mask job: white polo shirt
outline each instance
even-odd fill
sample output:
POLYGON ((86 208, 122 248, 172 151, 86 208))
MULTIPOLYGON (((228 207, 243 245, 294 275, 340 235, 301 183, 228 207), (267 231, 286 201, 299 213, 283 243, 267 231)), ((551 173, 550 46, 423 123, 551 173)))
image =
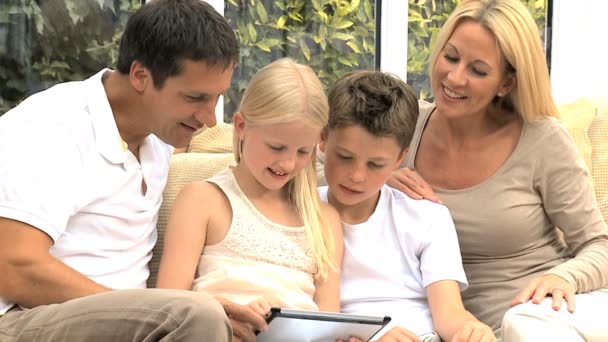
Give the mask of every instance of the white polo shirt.
MULTIPOLYGON (((344 252, 341 276, 341 311, 347 313, 384 316, 391 316, 391 323, 376 336, 381 336, 396 325, 400 325, 418 335, 434 331, 432 319, 425 288, 432 283, 443 280, 452 280, 457 282, 462 290, 468 286, 463 267, 455 228, 447 207, 424 200, 414 200, 401 192, 386 185, 381 188, 380 198, 373 213, 366 222, 353 225, 343 223, 344 252)), ((320 199, 327 201, 328 186, 319 187, 320 199)))
MULTIPOLYGON (((147 264, 157 238, 156 227, 157 216, 167 178, 168 166, 172 148, 153 135, 147 136, 140 148, 140 161, 128 150, 119 133, 101 81, 102 74, 111 70, 104 69, 87 80, 60 84, 30 97, 18 106, 0 117, 0 216, 27 223, 46 233, 55 242, 49 251, 61 261, 98 283, 114 289, 145 288, 149 273, 147 264), (141 192, 144 179, 147 187, 146 193, 141 192)), ((0 297, 0 315, 4 314, 12 304, 0 297)))

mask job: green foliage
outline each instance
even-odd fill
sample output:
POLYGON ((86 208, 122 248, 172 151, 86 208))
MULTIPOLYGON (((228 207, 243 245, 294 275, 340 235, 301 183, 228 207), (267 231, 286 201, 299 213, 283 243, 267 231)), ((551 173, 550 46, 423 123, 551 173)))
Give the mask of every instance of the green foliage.
MULTIPOLYGON (((84 79, 105 66, 115 66, 119 39, 129 15, 141 6, 141 0, 5 0, 0 3, 0 115, 10 109, 29 94, 59 82, 84 79)), ((247 83, 258 70, 272 61, 287 56, 310 65, 317 73, 326 87, 351 69, 374 69, 375 29, 375 0, 225 0, 225 15, 234 27, 241 46, 241 57, 233 78, 233 85, 225 97, 225 115, 228 122, 237 107, 247 83)), ((460 0, 409 0, 407 80, 423 99, 429 96, 427 68, 432 43, 440 27, 460 0)), ((546 0, 523 0, 528 6, 543 33, 545 23, 546 0)))
MULTIPOLYGON (((430 95, 430 88, 428 74, 428 64, 430 59, 431 49, 441 27, 460 0, 409 0, 408 19, 408 45, 407 78, 408 84, 412 85, 421 99, 427 99, 430 95)), ((527 5, 535 20, 543 37, 544 37, 546 10, 546 0, 521 0, 527 5)))
POLYGON ((116 64, 119 39, 129 15, 141 6, 141 0, 7 0, 0 3, 0 115, 15 105, 29 94, 59 82, 84 79, 105 67, 112 67, 116 64))
POLYGON ((355 69, 374 69, 375 29, 375 8, 373 0, 225 0, 225 16, 236 30, 241 49, 241 58, 234 74, 233 85, 225 97, 224 113, 226 121, 230 121, 233 113, 236 109, 248 82, 258 70, 272 61, 287 56, 311 66, 317 73, 324 85, 328 86, 348 71, 355 69))

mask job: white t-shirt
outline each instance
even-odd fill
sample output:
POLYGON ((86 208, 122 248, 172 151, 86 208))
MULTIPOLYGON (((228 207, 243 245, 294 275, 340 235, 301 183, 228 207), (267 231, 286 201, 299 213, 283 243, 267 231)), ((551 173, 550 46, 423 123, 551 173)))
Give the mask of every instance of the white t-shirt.
MULTIPOLYGON (((458 282, 462 291, 468 286, 461 260, 460 252, 453 222, 447 207, 424 200, 414 200, 397 190, 384 185, 376 209, 366 222, 354 225, 343 223, 344 251, 341 281, 341 311, 346 313, 391 316, 392 320, 386 331, 396 325, 400 325, 418 335, 434 330, 425 288, 432 283, 443 280, 453 280, 458 282)), ((319 187, 321 199, 327 201, 327 187, 319 187)))
MULTIPOLYGON (((151 257, 151 251, 157 239, 156 226, 157 216, 167 178, 171 147, 152 135, 146 138, 140 148, 140 163, 128 149, 119 134, 101 79, 105 69, 85 81, 63 83, 32 96, 0 118, 0 216, 27 223, 46 233, 55 242, 49 252, 66 264, 100 284, 116 289, 145 287, 149 272, 147 264, 151 257), (142 179, 146 182, 147 192, 142 193, 142 179)), ((0 297, 0 315, 5 313, 12 304, 0 297)))

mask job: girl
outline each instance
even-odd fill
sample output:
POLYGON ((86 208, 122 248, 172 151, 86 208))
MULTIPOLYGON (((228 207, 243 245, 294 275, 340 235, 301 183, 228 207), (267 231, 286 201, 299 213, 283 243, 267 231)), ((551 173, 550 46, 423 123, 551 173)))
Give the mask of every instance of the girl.
POLYGON ((238 111, 234 116, 234 148, 237 165, 223 171, 208 180, 187 185, 176 198, 168 224, 158 278, 157 287, 166 288, 191 289, 209 293, 222 301, 226 300, 247 306, 262 316, 273 306, 312 310, 339 311, 339 271, 342 253, 342 238, 339 217, 335 211, 318 199, 314 157, 320 134, 328 119, 328 103, 321 83, 310 68, 288 59, 281 59, 270 64, 256 74, 244 94, 238 111))

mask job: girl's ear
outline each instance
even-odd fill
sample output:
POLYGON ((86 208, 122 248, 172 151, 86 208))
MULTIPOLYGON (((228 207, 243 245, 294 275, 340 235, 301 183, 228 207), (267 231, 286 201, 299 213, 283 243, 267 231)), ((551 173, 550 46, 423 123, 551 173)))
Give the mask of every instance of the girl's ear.
POLYGON ((235 112, 233 116, 233 122, 234 128, 236 132, 240 139, 243 139, 246 126, 246 122, 241 112, 235 112))

